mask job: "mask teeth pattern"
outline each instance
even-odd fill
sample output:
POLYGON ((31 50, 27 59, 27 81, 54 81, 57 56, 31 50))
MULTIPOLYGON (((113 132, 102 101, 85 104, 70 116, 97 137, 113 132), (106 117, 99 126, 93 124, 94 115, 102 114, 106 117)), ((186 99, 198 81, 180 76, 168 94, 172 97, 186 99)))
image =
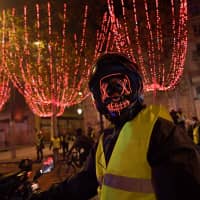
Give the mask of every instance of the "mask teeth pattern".
POLYGON ((118 103, 112 103, 107 106, 109 111, 114 112, 112 111, 116 112, 119 112, 123 109, 130 105, 130 103, 127 99, 126 101, 118 103))

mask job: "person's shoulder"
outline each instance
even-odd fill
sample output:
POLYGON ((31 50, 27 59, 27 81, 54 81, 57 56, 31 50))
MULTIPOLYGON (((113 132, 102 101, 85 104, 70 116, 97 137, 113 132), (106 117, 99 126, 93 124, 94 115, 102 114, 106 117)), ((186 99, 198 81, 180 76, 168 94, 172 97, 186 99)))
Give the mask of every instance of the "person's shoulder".
POLYGON ((169 134, 175 130, 176 126, 177 125, 173 124, 175 123, 167 119, 160 117, 158 117, 154 125, 154 126, 153 130, 152 135, 157 135, 159 137, 168 137, 169 134), (158 132, 160 134, 157 134, 158 132), (155 132, 156 134, 154 134, 155 132))
POLYGON ((160 115, 156 121, 156 124, 160 126, 164 126, 175 127, 176 126, 174 122, 168 119, 164 118, 161 116, 160 115))
POLYGON ((166 143, 170 137, 172 140, 173 136, 171 138, 170 135, 174 135, 173 133, 175 132, 176 126, 174 123, 170 121, 163 118, 159 117, 156 121, 153 128, 150 140, 150 149, 157 149, 157 147, 164 146, 162 145, 166 143))
POLYGON ((173 122, 168 120, 161 117, 159 117, 156 122, 153 129, 152 134, 151 140, 152 139, 154 140, 156 137, 156 140, 165 141, 169 139, 167 138, 180 138, 185 136, 183 135, 188 135, 186 131, 182 128, 178 126, 173 122))

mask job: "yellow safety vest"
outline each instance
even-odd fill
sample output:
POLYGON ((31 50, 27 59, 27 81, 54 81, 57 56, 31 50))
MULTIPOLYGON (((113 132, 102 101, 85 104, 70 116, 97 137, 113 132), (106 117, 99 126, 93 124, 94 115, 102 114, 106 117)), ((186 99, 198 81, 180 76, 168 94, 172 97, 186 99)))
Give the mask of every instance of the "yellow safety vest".
POLYGON ((103 134, 101 137, 97 148, 96 157, 96 172, 97 178, 99 182, 99 186, 98 191, 100 200, 156 200, 155 195, 152 187, 151 180, 151 169, 148 163, 147 158, 147 153, 150 139, 153 128, 156 121, 159 117, 172 121, 171 117, 167 110, 160 106, 156 106, 152 105, 147 107, 143 110, 132 120, 126 123, 121 130, 115 145, 111 156, 109 162, 107 166, 106 165, 105 157, 103 149, 103 134))
POLYGON ((52 143, 53 149, 59 149, 60 147, 60 138, 59 137, 57 138, 52 138, 52 143))
POLYGON ((193 130, 193 140, 195 144, 198 144, 199 142, 199 125, 197 125, 193 130))

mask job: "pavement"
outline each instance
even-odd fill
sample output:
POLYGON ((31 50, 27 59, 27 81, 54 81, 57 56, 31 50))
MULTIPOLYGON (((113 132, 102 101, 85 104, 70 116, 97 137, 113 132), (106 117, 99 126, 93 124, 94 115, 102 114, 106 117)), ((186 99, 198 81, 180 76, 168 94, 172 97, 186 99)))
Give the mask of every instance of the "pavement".
MULTIPOLYGON (((15 149, 15 156, 13 156, 13 151, 12 149, 8 149, 2 150, 0 152, 0 164, 7 163, 14 163, 18 162, 22 159, 27 158, 32 159, 34 162, 36 159, 36 149, 34 145, 30 145, 28 146, 17 146, 15 149)), ((50 155, 52 155, 52 151, 50 150, 49 150, 48 146, 46 146, 43 151, 44 157, 50 155)))

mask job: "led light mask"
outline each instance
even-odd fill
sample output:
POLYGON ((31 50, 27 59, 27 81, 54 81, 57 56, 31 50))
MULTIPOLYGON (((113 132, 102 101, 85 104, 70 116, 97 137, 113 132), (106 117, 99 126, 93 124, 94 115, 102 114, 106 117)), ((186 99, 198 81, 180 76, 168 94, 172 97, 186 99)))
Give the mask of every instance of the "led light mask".
POLYGON ((132 62, 129 58, 122 54, 112 52, 114 53, 106 53, 99 57, 94 66, 94 70, 90 78, 89 83, 89 87, 93 97, 95 105, 98 111, 103 115, 110 121, 115 124, 121 124, 131 119, 138 109, 143 104, 143 100, 142 96, 143 88, 142 78, 139 72, 137 64, 132 62))
POLYGON ((119 116, 120 114, 120 113, 123 109, 128 107, 131 104, 130 97, 132 93, 129 77, 125 74, 117 73, 113 74, 112 74, 102 77, 100 80, 100 89, 102 105, 103 103, 110 113, 118 113, 119 116))

